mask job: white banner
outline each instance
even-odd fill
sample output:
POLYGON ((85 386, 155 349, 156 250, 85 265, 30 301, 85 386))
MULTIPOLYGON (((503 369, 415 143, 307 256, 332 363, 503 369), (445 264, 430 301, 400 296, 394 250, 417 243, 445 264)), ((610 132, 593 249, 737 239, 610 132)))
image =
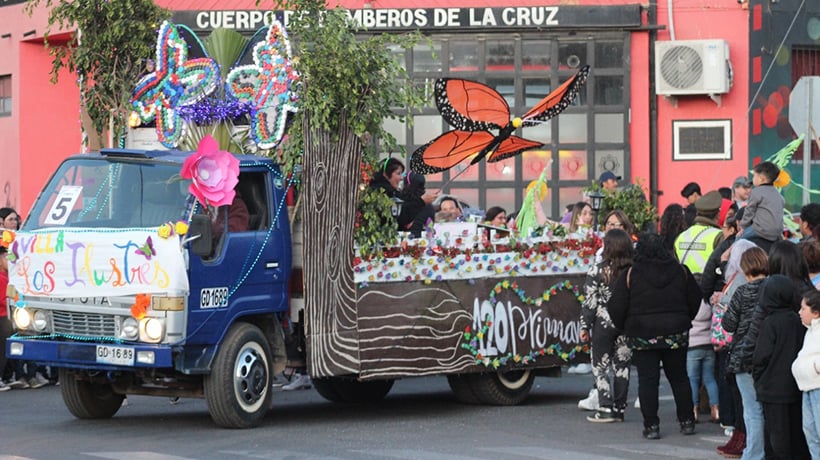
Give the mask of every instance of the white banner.
POLYGON ((9 282, 23 295, 62 297, 98 297, 172 292, 176 295, 187 294, 189 287, 183 255, 178 236, 160 239, 156 229, 113 231, 100 231, 93 229, 72 229, 55 231, 18 232, 9 248, 9 282))

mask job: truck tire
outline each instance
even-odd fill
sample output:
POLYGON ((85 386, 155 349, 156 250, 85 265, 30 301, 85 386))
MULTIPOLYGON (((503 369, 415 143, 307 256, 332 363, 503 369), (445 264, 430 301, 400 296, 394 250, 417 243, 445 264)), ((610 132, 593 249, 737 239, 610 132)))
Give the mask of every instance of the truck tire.
POLYGON ((331 402, 354 403, 362 403, 373 402, 381 400, 388 394, 394 383, 394 380, 359 381, 352 378, 334 377, 312 379, 312 381, 318 393, 323 397, 331 402))
POLYGON ((479 402, 485 404, 503 406, 520 404, 528 395, 534 382, 535 374, 530 370, 515 370, 513 371, 477 374, 470 374, 466 375, 471 388, 479 402))
POLYGON ((88 381, 80 380, 75 377, 75 373, 67 369, 59 368, 59 377, 61 392, 64 402, 71 414, 80 419, 98 419, 111 418, 120 409, 125 396, 114 392, 110 384, 93 383, 88 381))
POLYGON ((228 332, 215 357, 211 371, 204 381, 204 391, 210 414, 214 422, 219 426, 227 428, 250 428, 259 424, 270 406, 271 392, 271 353, 269 345, 263 333, 254 325, 240 322, 233 325, 228 332))
POLYGON ((460 402, 467 404, 479 404, 481 403, 475 394, 472 388, 469 376, 465 375, 448 375, 447 377, 449 385, 457 400, 460 402))

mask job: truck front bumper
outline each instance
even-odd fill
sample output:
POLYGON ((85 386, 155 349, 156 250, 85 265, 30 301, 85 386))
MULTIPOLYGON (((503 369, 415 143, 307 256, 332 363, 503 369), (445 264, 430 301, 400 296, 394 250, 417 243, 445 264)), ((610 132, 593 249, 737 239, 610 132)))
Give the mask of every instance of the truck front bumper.
POLYGON ((34 339, 27 339, 23 337, 12 337, 7 340, 6 355, 9 359, 29 360, 57 367, 84 368, 88 369, 121 370, 137 368, 173 368, 172 348, 166 345, 89 343, 34 339))

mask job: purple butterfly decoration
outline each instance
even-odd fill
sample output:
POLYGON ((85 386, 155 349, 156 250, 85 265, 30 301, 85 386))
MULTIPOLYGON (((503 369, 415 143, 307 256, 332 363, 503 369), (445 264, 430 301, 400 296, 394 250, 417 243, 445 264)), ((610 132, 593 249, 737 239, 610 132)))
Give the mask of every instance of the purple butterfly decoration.
POLYGON ((151 260, 151 259, 156 253, 155 249, 154 249, 152 240, 151 236, 148 236, 145 244, 136 249, 136 254, 144 256, 147 260, 151 260))
POLYGON ((175 25, 165 20, 159 30, 156 54, 155 71, 143 77, 138 83, 132 95, 131 103, 143 123, 149 123, 156 118, 156 128, 159 141, 168 148, 176 147, 184 133, 184 124, 178 112, 179 107, 192 105, 204 98, 216 88, 219 80, 219 67, 213 59, 207 58, 188 59, 187 43, 180 35, 175 25))
POLYGON ((275 147, 282 139, 287 119, 288 113, 296 111, 294 87, 299 77, 292 67, 290 44, 284 26, 276 19, 270 26, 265 40, 256 44, 253 49, 254 64, 239 66, 230 71, 226 79, 226 92, 240 101, 252 104, 251 117, 251 136, 260 148, 267 149, 275 147))

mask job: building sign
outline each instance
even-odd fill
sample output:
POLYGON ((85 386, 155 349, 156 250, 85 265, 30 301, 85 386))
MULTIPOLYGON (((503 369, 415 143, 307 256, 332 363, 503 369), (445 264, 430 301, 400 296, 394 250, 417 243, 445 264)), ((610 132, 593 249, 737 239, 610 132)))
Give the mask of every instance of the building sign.
MULTIPOLYGON (((624 29, 635 28, 641 26, 640 5, 635 4, 615 6, 542 6, 487 8, 412 8, 356 9, 348 10, 348 15, 364 29, 373 32, 422 30, 426 31, 450 29, 475 29, 536 30, 565 28, 609 28, 624 29)), ((287 25, 291 11, 279 12, 252 10, 215 10, 211 11, 178 11, 173 14, 173 19, 176 23, 183 24, 196 31, 207 31, 219 28, 234 29, 240 31, 254 31, 270 23, 276 15, 287 25)))

